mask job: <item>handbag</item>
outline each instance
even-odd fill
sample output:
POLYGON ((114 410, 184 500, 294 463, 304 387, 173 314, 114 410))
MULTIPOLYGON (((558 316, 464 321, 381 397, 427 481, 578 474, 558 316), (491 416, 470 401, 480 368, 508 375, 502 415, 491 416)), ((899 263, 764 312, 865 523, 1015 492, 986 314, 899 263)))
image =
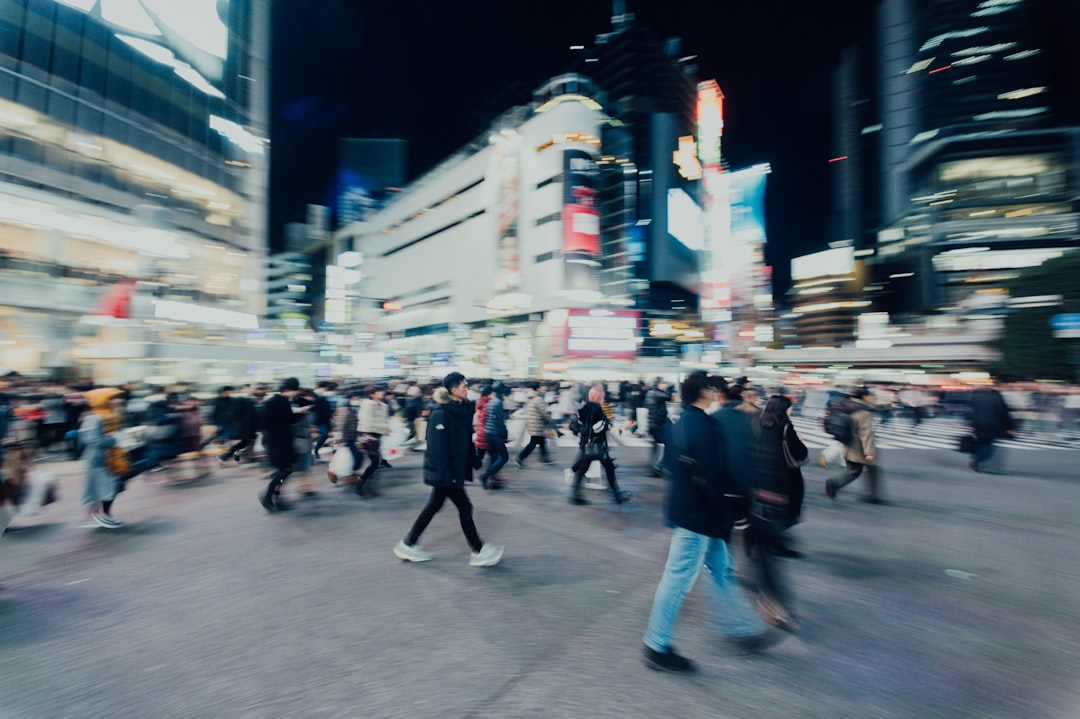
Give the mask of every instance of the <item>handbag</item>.
POLYGON ((784 427, 781 445, 786 466, 790 469, 797 469, 809 459, 808 457, 801 461, 795 459, 787 442, 787 435, 790 424, 785 424, 784 427))

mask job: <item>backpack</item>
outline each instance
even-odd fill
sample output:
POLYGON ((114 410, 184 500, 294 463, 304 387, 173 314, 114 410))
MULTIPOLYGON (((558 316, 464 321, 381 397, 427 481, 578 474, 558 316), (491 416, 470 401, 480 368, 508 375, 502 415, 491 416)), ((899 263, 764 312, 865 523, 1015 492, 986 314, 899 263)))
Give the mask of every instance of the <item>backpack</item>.
POLYGON ((824 419, 823 425, 824 431, 845 445, 850 443, 854 436, 852 420, 849 413, 845 411, 835 409, 828 412, 824 419))

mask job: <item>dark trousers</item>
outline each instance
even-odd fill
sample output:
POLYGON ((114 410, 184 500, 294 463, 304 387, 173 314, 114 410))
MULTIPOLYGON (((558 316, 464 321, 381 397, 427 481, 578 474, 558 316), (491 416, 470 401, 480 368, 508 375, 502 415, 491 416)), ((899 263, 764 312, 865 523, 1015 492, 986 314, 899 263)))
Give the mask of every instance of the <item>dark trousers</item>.
POLYGON ((417 518, 405 539, 405 544, 412 546, 416 544, 434 516, 442 507, 448 497, 458 509, 460 524, 466 539, 473 552, 479 552, 483 545, 475 526, 472 516, 472 505, 463 487, 455 485, 433 487, 429 500, 417 518))
POLYGON ((550 461, 546 444, 546 439, 544 435, 531 435, 529 444, 521 451, 517 457, 517 461, 524 461, 530 455, 534 448, 539 447, 541 459, 545 464, 550 461))
MULTIPOLYGON (((369 461, 368 465, 360 476, 360 481, 365 482, 373 476, 376 471, 380 466, 381 462, 381 453, 378 451, 364 451, 363 455, 367 457, 369 461)), ((356 469, 358 470, 360 466, 359 460, 357 460, 356 469)))
POLYGON ((880 499, 880 476, 878 466, 874 464, 863 464, 847 461, 844 473, 830 480, 838 491, 859 477, 865 469, 867 477, 868 489, 868 497, 874 499, 880 499))
POLYGON ((330 425, 317 425, 318 434, 312 450, 315 458, 317 458, 320 450, 328 440, 330 432, 330 425))
POLYGON ((586 459, 583 452, 579 450, 579 454, 571 468, 574 473, 571 496, 582 497, 582 485, 586 474, 593 461, 599 461, 604 469, 607 482, 612 492, 618 492, 619 488, 615 473, 615 464, 610 454, 606 454, 604 458, 599 460, 586 459))
POLYGON ((747 554, 752 560, 757 590, 760 594, 774 598, 787 608, 791 600, 791 594, 783 580, 778 567, 778 554, 784 545, 780 518, 767 516, 756 511, 750 514, 749 519, 750 525, 744 535, 747 554))
POLYGON ((292 472, 292 465, 289 466, 275 467, 270 479, 267 489, 267 496, 272 498, 280 489, 287 478, 292 472))
POLYGON ((488 441, 489 447, 488 451, 491 457, 487 470, 481 475, 481 481, 483 482, 493 478, 509 460, 509 456, 507 448, 504 442, 492 440, 489 437, 488 441))
POLYGON ((237 442, 223 455, 223 459, 230 459, 236 456, 248 446, 252 446, 254 442, 254 437, 249 438, 242 438, 237 442))
POLYGON ((982 437, 976 439, 976 443, 975 448, 972 454, 972 459, 978 463, 984 463, 990 460, 994 453, 994 438, 990 437, 982 437))

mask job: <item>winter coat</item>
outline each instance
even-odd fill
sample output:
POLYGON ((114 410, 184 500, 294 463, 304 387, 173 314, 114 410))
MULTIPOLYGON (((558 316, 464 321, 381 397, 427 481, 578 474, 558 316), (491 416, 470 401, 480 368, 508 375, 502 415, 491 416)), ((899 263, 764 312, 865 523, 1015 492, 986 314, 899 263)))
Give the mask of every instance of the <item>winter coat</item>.
POLYGON ((761 427, 760 417, 754 419, 752 428, 755 439, 753 446, 754 478, 753 487, 787 498, 787 503, 772 505, 765 501, 765 515, 780 521, 783 526, 790 526, 798 522, 804 493, 804 482, 800 468, 788 468, 782 446, 785 441, 792 456, 799 463, 808 457, 808 450, 798 436, 794 427, 787 418, 781 426, 761 427))
POLYGON ((182 413, 179 407, 170 404, 166 401, 161 401, 151 404, 147 412, 146 420, 148 425, 163 428, 167 436, 151 441, 154 454, 159 459, 166 459, 175 457, 184 451, 184 443, 182 425, 182 413))
POLYGON ((358 434, 358 418, 355 409, 349 405, 343 405, 335 410, 332 420, 333 422, 333 430, 336 445, 351 445, 356 442, 358 434))
POLYGON ((648 429, 650 433, 656 433, 661 431, 665 427, 668 417, 667 406, 667 402, 671 399, 671 395, 657 387, 652 387, 647 393, 645 399, 645 406, 648 411, 648 429))
POLYGON ((486 437, 486 422, 487 408, 491 398, 490 396, 482 396, 477 400, 473 421, 475 433, 474 443, 476 448, 482 450, 486 450, 490 448, 486 437))
POLYGON ((84 449, 84 457, 86 461, 86 478, 82 500, 82 504, 91 504, 113 500, 117 494, 118 478, 108 470, 106 463, 106 450, 115 447, 117 443, 113 435, 104 431, 101 418, 95 412, 87 412, 81 422, 79 429, 79 443, 84 449))
POLYGON ((313 412, 313 422, 314 426, 319 427, 329 426, 334 411, 334 407, 329 396, 316 392, 314 405, 310 412, 313 412))
POLYGON ((583 450, 587 443, 597 444, 603 447, 606 455, 607 445, 607 431, 610 425, 601 405, 594 402, 586 402, 578 411, 577 416, 580 424, 579 437, 579 449, 583 450), (601 426, 600 431, 593 428, 597 426, 601 426))
POLYGON ((505 419, 505 414, 504 403, 502 397, 494 393, 487 406, 484 423, 485 431, 485 438, 489 444, 493 441, 501 442, 505 443, 508 439, 508 431, 505 419))
POLYGON ((551 417, 546 403, 542 395, 536 394, 529 400, 527 408, 527 430, 530 436, 543 436, 551 420, 551 417))
POLYGON ((216 396, 213 401, 211 417, 213 424, 219 428, 228 428, 231 415, 232 398, 227 396, 216 396))
POLYGON ((972 426, 976 437, 980 440, 1002 438, 1008 436, 1009 432, 1015 430, 1015 424, 1003 397, 996 389, 988 388, 978 388, 971 393, 972 426))
POLYGON ((357 429, 360 433, 382 435, 389 434, 389 420, 388 407, 385 403, 369 398, 362 400, 359 410, 358 423, 357 429))
POLYGON ((471 480, 474 466, 475 452, 472 441, 472 429, 473 407, 471 402, 454 400, 446 389, 440 387, 435 391, 428 419, 423 467, 423 482, 431 486, 463 486, 464 482, 471 480))
POLYGON ((292 467, 295 459, 292 425, 300 419, 300 413, 294 413, 289 399, 281 395, 274 395, 263 402, 263 419, 265 427, 265 435, 266 447, 270 464, 276 468, 292 467))
POLYGON ((255 438, 259 427, 259 413, 253 400, 246 396, 233 396, 230 403, 230 433, 234 439, 246 439, 251 440, 255 438))
POLYGON ((754 486, 754 459, 753 454, 754 438, 751 427, 752 417, 741 410, 741 400, 732 400, 727 402, 711 415, 720 425, 727 449, 725 456, 728 469, 741 485, 754 486))
POLYGON ((874 407, 860 400, 851 399, 844 402, 839 403, 839 409, 848 413, 852 423, 852 439, 844 447, 844 457, 846 461, 861 464, 874 464, 877 460, 877 453, 874 440, 873 419, 874 407), (866 455, 873 456, 874 460, 867 462, 866 455))
POLYGON ((666 515, 669 523, 696 533, 728 541, 735 517, 726 494, 745 495, 747 488, 740 485, 728 469, 726 441, 718 421, 697 407, 689 406, 684 409, 677 423, 666 430, 664 462, 671 478, 666 501, 666 515), (686 463, 680 461, 681 455, 692 459, 697 471, 691 473, 686 463))

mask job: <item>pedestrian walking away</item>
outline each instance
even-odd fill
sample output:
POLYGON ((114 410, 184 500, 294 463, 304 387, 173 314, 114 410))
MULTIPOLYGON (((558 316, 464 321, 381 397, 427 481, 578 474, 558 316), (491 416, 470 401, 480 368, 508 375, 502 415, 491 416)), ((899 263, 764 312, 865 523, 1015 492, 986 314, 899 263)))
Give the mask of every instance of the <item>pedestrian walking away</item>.
POLYGON ((808 450, 798 437, 789 417, 792 405, 790 399, 782 395, 774 395, 768 399, 762 413, 751 422, 754 439, 752 462, 755 469, 749 526, 743 534, 748 556, 752 559, 755 571, 759 613, 765 621, 782 629, 795 631, 798 625, 792 613, 793 597, 790 588, 781 575, 778 558, 792 555, 792 551, 784 545, 784 532, 798 521, 803 497, 803 482, 800 466, 808 457, 808 450))
POLYGON ((571 469, 573 473, 572 487, 568 502, 573 505, 588 505, 582 491, 584 477, 593 461, 599 461, 604 469, 612 498, 618 505, 627 502, 633 497, 632 493, 621 488, 616 480, 615 471, 616 467, 608 446, 607 435, 612 425, 610 420, 605 414, 603 409, 604 391, 602 386, 597 385, 589 390, 588 400, 578 412, 579 452, 571 469))
POLYGON ((693 662, 677 653, 673 645, 674 628, 685 596, 693 587, 703 565, 709 570, 719 601, 713 612, 722 632, 741 648, 748 651, 765 648, 775 637, 752 609, 734 574, 732 559, 727 545, 736 519, 735 505, 729 497, 745 495, 749 488, 739 486, 727 465, 725 440, 718 421, 706 413, 715 397, 706 373, 697 371, 689 374, 679 389, 684 409, 677 423, 668 432, 669 449, 665 462, 670 479, 666 501, 667 520, 674 528, 666 564, 656 591, 643 642, 644 661, 649 668, 686 673, 695 669, 693 662))
POLYGON ((264 401, 263 421, 268 458, 273 469, 266 491, 259 496, 260 502, 267 511, 288 509, 289 505, 280 497, 280 491, 283 484, 292 472, 295 459, 293 424, 300 420, 300 414, 309 410, 311 406, 294 408, 290 401, 300 393, 299 380, 291 377, 282 381, 278 394, 264 401))
POLYGON ((851 429, 849 435, 844 442, 844 458, 845 466, 840 474, 827 480, 826 485, 826 495, 831 499, 835 499, 839 491, 859 477, 865 472, 868 486, 864 501, 875 504, 884 504, 880 483, 880 476, 874 439, 873 416, 875 410, 873 394, 868 388, 860 387, 852 390, 848 400, 835 403, 836 411, 846 414, 850 418, 851 429))
POLYGON ((525 459, 530 455, 534 448, 538 448, 543 465, 551 463, 546 443, 546 434, 551 423, 551 417, 548 406, 540 389, 539 383, 533 383, 529 389, 529 397, 527 405, 526 429, 530 437, 529 444, 520 451, 515 460, 518 467, 523 467, 525 459))
POLYGON ((420 537, 448 498, 457 508, 461 527, 471 551, 470 566, 493 566, 499 562, 503 553, 503 547, 482 542, 473 520, 473 508, 464 488, 465 481, 471 481, 475 463, 475 451, 471 435, 473 404, 467 400, 468 386, 464 375, 454 372, 447 375, 433 396, 426 437, 427 447, 423 464, 423 482, 432 487, 428 501, 404 539, 394 546, 393 552, 398 558, 413 562, 429 561, 435 557, 419 545, 420 537))

